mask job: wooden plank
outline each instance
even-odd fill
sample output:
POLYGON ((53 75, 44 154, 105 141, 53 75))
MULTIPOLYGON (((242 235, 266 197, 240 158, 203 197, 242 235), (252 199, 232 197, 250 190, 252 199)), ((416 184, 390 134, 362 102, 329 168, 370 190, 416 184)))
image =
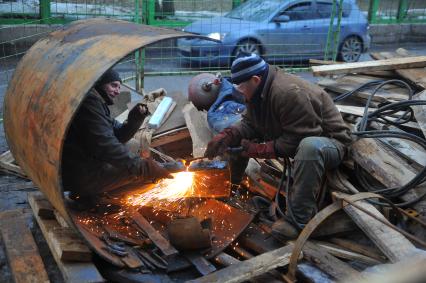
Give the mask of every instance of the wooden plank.
POLYGON ((328 252, 338 258, 349 260, 354 260, 360 262, 362 262, 368 265, 375 265, 379 264, 384 263, 384 260, 380 261, 376 259, 367 256, 351 251, 346 250, 336 245, 330 243, 319 241, 313 241, 314 243, 323 248, 328 252))
MULTIPOLYGON (((55 219, 43 219, 35 213, 34 215, 37 222, 44 236, 54 258, 66 282, 73 283, 88 283, 105 282, 104 278, 102 277, 97 269, 93 263, 83 262, 65 262, 61 261, 60 256, 57 252, 55 248, 50 240, 49 232, 62 228, 59 224, 55 219)), ((38 192, 34 192, 28 194, 29 203, 33 211, 37 211, 37 206, 38 200, 42 195, 38 192)))
MULTIPOLYGON (((416 120, 422 131, 424 136, 426 137, 426 105, 420 105, 418 106, 412 106, 416 120)), ((426 100, 426 90, 419 93, 414 96, 413 97, 414 100, 426 100)), ((425 82, 425 87, 426 85, 426 80, 425 82)))
POLYGON ((20 167, 20 166, 15 163, 15 160, 11 152, 9 151, 7 151, 0 155, 0 168, 4 169, 9 172, 13 173, 21 177, 26 178, 27 178, 26 174, 23 171, 20 167))
POLYGON ((152 137, 151 143, 151 147, 156 147, 161 146, 185 139, 191 136, 190 135, 190 134, 187 127, 182 127, 184 128, 180 128, 169 131, 152 137))
MULTIPOLYGON (((308 241, 303 248, 304 259, 306 259, 324 272, 343 282, 348 276, 355 278, 359 277, 359 272, 354 269, 344 262, 338 259, 330 254, 322 248, 308 241)), ((239 238, 239 243, 258 253, 264 253, 281 247, 281 243, 270 237, 268 233, 263 234, 260 229, 250 226, 239 238)))
POLYGON ((148 236, 158 248, 162 251, 164 255, 169 256, 175 255, 179 253, 178 252, 170 243, 170 242, 163 237, 139 212, 135 211, 136 212, 132 212, 131 217, 134 221, 148 236))
POLYGON ((346 263, 338 259, 319 246, 308 240, 303 247, 304 258, 315 265, 323 271, 330 275, 341 282, 350 282, 355 279, 359 279, 362 278, 361 274, 346 263), (350 278, 352 280, 347 280, 350 278))
MULTIPOLYGON (((417 171, 403 159, 395 154, 391 149, 386 148, 377 141, 373 139, 361 139, 352 144, 352 158, 371 175, 381 183, 387 187, 399 187, 407 183, 414 178, 417 171)), ((426 184, 422 184, 417 187, 409 191, 400 197, 405 201, 410 201, 423 194, 426 190, 426 184)), ((426 201, 422 200, 413 206, 418 212, 422 214, 426 213, 426 201)))
POLYGON ((415 56, 417 57, 394 58, 381 60, 361 62, 350 63, 330 65, 315 66, 311 66, 314 76, 333 75, 337 74, 358 73, 368 71, 374 71, 393 70, 397 69, 420 68, 426 66, 426 56, 415 56))
POLYGON ((207 147, 208 142, 212 139, 213 135, 209 129, 207 122, 206 113, 197 110, 193 104, 189 103, 184 107, 182 111, 193 142, 193 157, 202 157, 207 147))
POLYGON ((331 238, 326 240, 348 250, 356 252, 367 256, 371 258, 373 258, 381 262, 385 262, 385 258, 383 255, 376 247, 363 245, 357 242, 355 242, 351 240, 340 238, 331 238))
MULTIPOLYGON (((426 69, 422 68, 410 68, 406 69, 398 69, 394 71, 402 77, 410 81, 418 87, 422 89, 426 89, 426 69)), ((374 53, 370 54, 373 59, 379 60, 395 58, 403 58, 411 55, 405 50, 400 48, 395 52, 386 52, 374 53)))
MULTIPOLYGON (((392 262, 396 262, 402 260, 416 250, 415 246, 401 234, 395 230, 387 226, 351 205, 344 206, 345 211, 364 232, 390 260, 392 262)), ((372 213, 377 217, 383 220, 388 221, 376 208, 366 201, 358 201, 357 204, 366 210, 372 213)), ((339 197, 349 196, 343 193, 333 192, 339 197)))
POLYGON ((87 262, 92 262, 92 253, 87 246, 82 240, 80 235, 72 228, 58 227, 53 230, 49 231, 46 240, 51 242, 51 246, 55 249, 55 252, 62 261, 87 262))
POLYGON ((39 254, 37 246, 31 233, 26 224, 22 211, 16 210, 1 212, 0 215, 0 230, 9 264, 13 278, 16 283, 45 282, 50 282, 42 260, 39 254))
POLYGON ((186 282, 210 282, 233 283, 245 281, 256 276, 267 272, 278 267, 286 266, 289 262, 293 246, 294 245, 290 244, 281 248, 262 254, 247 260, 217 271, 206 276, 186 282))
POLYGON ((44 196, 41 192, 36 192, 38 193, 32 193, 32 197, 35 201, 34 200, 33 205, 32 209, 35 216, 36 215, 43 219, 55 219, 54 210, 53 206, 50 203, 44 196))
MULTIPOLYGON (((353 90, 365 83, 364 81, 358 82, 354 80, 344 77, 345 78, 331 79, 327 78, 323 78, 318 81, 318 85, 322 86, 328 90, 342 94, 353 90)), ((406 100, 408 97, 407 93, 401 88, 393 88, 390 84, 389 87, 380 89, 373 97, 371 101, 380 102, 385 102, 389 100, 393 101, 397 101, 406 100)), ((371 90, 363 90, 357 92, 352 95, 355 98, 360 98, 366 100, 371 96, 371 90)))
POLYGON ((210 262, 197 252, 186 252, 184 255, 200 273, 204 276, 213 272, 216 271, 216 267, 212 264, 210 262))

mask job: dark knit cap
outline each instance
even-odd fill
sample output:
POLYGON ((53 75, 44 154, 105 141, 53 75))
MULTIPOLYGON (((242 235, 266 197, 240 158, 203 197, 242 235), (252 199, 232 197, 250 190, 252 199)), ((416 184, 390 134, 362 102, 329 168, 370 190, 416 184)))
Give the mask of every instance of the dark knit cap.
POLYGON ((231 79, 234 84, 239 84, 250 79, 253 75, 262 75, 267 68, 267 64, 259 55, 252 53, 254 54, 245 54, 237 59, 232 63, 231 70, 231 79))
POLYGON ((122 83, 122 79, 120 78, 119 73, 113 70, 114 69, 110 69, 104 73, 101 78, 97 81, 96 85, 99 86, 115 81, 120 81, 120 83, 122 83))

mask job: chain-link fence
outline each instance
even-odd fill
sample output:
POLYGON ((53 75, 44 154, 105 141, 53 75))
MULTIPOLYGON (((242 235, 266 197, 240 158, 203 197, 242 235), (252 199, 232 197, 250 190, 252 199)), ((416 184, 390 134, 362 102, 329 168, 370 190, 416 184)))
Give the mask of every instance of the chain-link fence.
POLYGON ((293 69, 307 66, 308 59, 336 59, 349 62, 358 60, 362 52, 369 47, 368 21, 375 23, 414 22, 426 21, 426 1, 418 0, 250 0, 243 1, 235 0, 92 0, 0 0, 0 46, 1 84, 7 81, 13 69, 13 63, 39 38, 69 22, 79 19, 102 16, 116 18, 146 24, 184 30, 188 32, 203 35, 211 40, 186 40, 168 41, 149 47, 126 58, 120 66, 129 78, 143 72, 147 75, 179 74, 206 71, 228 70, 233 60, 242 52, 259 53, 270 63, 293 69))

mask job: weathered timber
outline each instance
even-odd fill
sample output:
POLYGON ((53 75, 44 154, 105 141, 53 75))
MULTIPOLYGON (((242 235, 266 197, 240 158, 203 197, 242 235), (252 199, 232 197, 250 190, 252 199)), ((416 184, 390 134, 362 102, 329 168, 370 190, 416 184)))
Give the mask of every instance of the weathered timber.
MULTIPOLYGON (((345 211, 354 221, 388 258, 392 262, 400 261, 415 250, 415 246, 410 241, 397 231, 387 226, 351 205, 344 206, 345 211)), ((387 222, 387 219, 372 205, 365 201, 360 201, 356 203, 366 210, 372 213, 377 217, 387 222)), ((335 192, 336 196, 343 197, 348 196, 347 194, 335 192)))
POLYGON ((193 145, 193 157, 202 157, 207 147, 207 143, 211 140, 212 136, 208 126, 206 117, 206 113, 197 110, 193 104, 189 103, 184 107, 182 111, 184 115, 185 120, 192 139, 193 145))
MULTIPOLYGON (((426 68, 419 68, 417 67, 415 68, 396 69, 395 72, 402 77, 410 81, 418 87, 422 89, 426 89, 426 68)), ((394 58, 402 58, 410 56, 406 50, 400 48, 395 52, 388 52, 370 53, 371 57, 377 60, 389 59, 394 58)))
MULTIPOLYGON (((407 183, 412 180, 417 172, 414 168, 410 166, 407 162, 392 151, 386 148, 377 141, 373 139, 362 139, 355 142, 352 146, 352 156, 354 160, 372 176, 381 183, 387 187, 399 187, 407 183)), ((417 187, 409 191, 400 197, 405 201, 410 201, 417 198, 426 191, 426 184, 422 184, 417 187)), ((412 206, 420 213, 426 213, 426 201, 423 200, 412 206)))
MULTIPOLYGON (((359 273, 347 264, 330 254, 322 248, 308 241, 304 246, 303 249, 304 258, 312 263, 324 272, 339 280, 343 280, 350 276, 356 277, 359 273)), ((247 231, 239 237, 239 243, 244 246, 258 253, 264 253, 279 248, 281 243, 266 234, 262 234, 260 228, 250 227, 247 231)))
POLYGON ((179 252, 171 245, 169 241, 162 236, 140 213, 136 211, 131 213, 131 217, 137 225, 138 226, 144 231, 157 247, 162 251, 164 255, 169 256, 175 255, 179 252))
POLYGON ((340 238, 335 238, 337 237, 333 238, 327 239, 328 241, 348 250, 359 253, 384 263, 385 259, 385 258, 381 252, 376 247, 363 245, 357 242, 355 242, 351 240, 340 238))
POLYGON ((351 279, 356 279, 361 278, 361 274, 346 263, 335 257, 329 253, 323 248, 315 244, 310 241, 307 241, 304 246, 303 249, 304 258, 310 262, 314 264, 323 271, 330 275, 336 279, 342 282, 350 282, 344 280, 351 279))
POLYGON ((215 271, 216 271, 216 269, 214 265, 210 263, 210 262, 197 252, 187 252, 183 254, 185 255, 185 256, 191 263, 203 276, 211 273, 215 271))
MULTIPOLYGON (((417 106, 412 106, 416 120, 420 127, 422 131, 424 136, 426 137, 426 105, 421 105, 417 106)), ((417 94, 412 98, 415 100, 426 100, 426 90, 417 94)), ((425 81, 425 85, 426 87, 426 83, 425 81)))
POLYGON ((267 272, 278 267, 286 266, 289 262, 293 246, 291 244, 284 247, 259 255, 248 260, 237 263, 208 275, 188 282, 219 282, 223 283, 242 282, 259 275, 267 272))
POLYGON ((15 161, 15 159, 10 151, 6 151, 0 155, 0 168, 6 170, 6 171, 21 177, 23 178, 27 178, 27 177, 25 173, 15 161))
POLYGON ((53 207, 48 200, 44 197, 42 193, 39 192, 35 192, 31 194, 31 195, 34 200, 32 208, 34 215, 36 215, 43 219, 55 219, 54 209, 53 207))
POLYGON ((51 241, 51 246, 54 248, 55 252, 62 261, 85 262, 92 262, 92 253, 87 246, 83 241, 80 236, 74 229, 67 227, 62 227, 62 226, 48 232, 48 236, 45 241, 51 241))
POLYGON ((45 269, 36 244, 29 228, 27 226, 22 211, 16 210, 11 210, 0 213, 0 230, 4 245, 9 264, 13 278, 15 283, 49 282, 48 276, 45 269))
POLYGON ((67 283, 86 283, 105 282, 104 278, 102 277, 97 269, 93 263, 85 262, 66 262, 62 261, 59 254, 57 253, 52 241, 48 239, 50 239, 49 232, 62 228, 59 224, 55 219, 43 219, 35 213, 41 194, 37 192, 28 194, 29 203, 34 212, 34 216, 44 236, 54 258, 58 267, 67 283))
MULTIPOLYGON (((223 252, 219 254, 214 258, 213 259, 215 263, 226 267, 237 263, 242 262, 241 261, 230 255, 223 252)), ((283 281, 277 279, 270 274, 268 273, 249 279, 248 281, 254 283, 264 283, 262 282, 275 283, 281 282, 283 281)), ((278 273, 277 270, 276 273, 278 273)))
POLYGON ((369 71, 375 71, 392 70, 399 69, 420 68, 426 66, 426 56, 419 56, 415 57, 396 58, 380 60, 372 61, 361 62, 340 64, 331 65, 315 66, 311 66, 314 76, 327 75, 341 74, 354 73, 359 73, 369 71))
POLYGON ((338 258, 349 260, 353 260, 357 261, 362 262, 368 265, 375 265, 380 264, 384 262, 383 260, 381 261, 352 251, 346 250, 336 245, 329 243, 321 241, 313 241, 314 243, 323 248, 328 252, 338 258))

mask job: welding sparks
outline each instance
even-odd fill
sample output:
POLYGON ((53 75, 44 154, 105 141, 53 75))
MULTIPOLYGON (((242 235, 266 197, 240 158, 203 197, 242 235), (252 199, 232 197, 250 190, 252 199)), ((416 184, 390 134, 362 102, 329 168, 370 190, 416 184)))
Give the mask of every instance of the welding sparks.
POLYGON ((133 206, 144 206, 150 204, 156 203, 157 201, 178 202, 185 198, 194 194, 194 172, 183 171, 185 172, 181 172, 172 174, 174 178, 172 179, 164 179, 159 182, 154 188, 147 192, 137 195, 130 196, 128 199, 128 203, 133 206))

